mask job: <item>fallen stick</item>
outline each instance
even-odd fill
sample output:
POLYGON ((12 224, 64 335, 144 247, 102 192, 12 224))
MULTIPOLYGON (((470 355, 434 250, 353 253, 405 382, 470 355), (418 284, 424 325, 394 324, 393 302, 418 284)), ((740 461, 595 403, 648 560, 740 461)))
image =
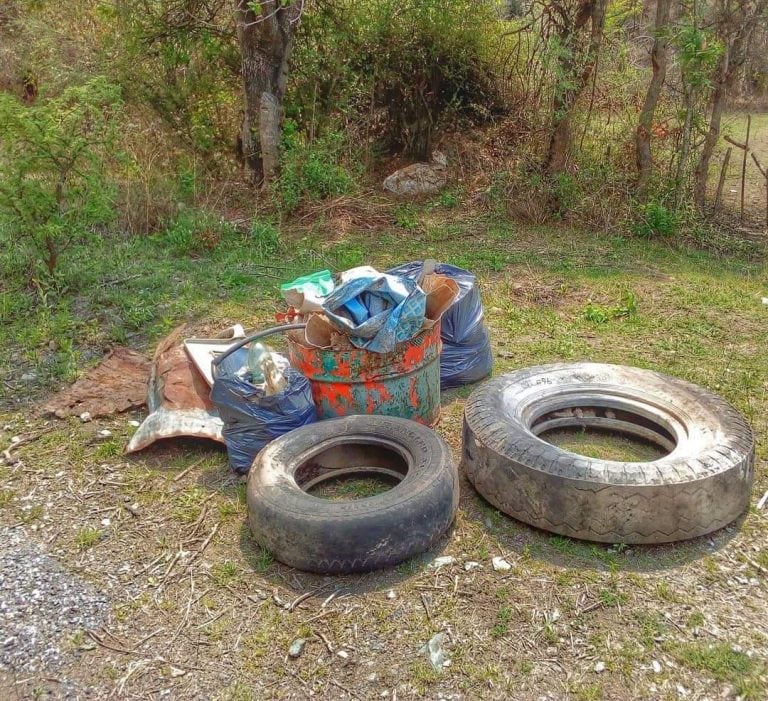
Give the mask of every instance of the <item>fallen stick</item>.
POLYGON ((757 510, 762 510, 768 501, 768 491, 766 491, 758 502, 756 506, 757 510))
POLYGON ((192 470, 197 467, 204 462, 206 458, 204 457, 196 461, 190 465, 180 473, 175 476, 172 481, 177 482, 185 476, 192 470))
POLYGON ((22 446, 35 441, 42 436, 54 430, 55 428, 51 427, 25 437, 24 437, 13 443, 6 449, 2 451, 3 458, 6 464, 13 465, 17 463, 19 459, 11 455, 11 452, 22 446))

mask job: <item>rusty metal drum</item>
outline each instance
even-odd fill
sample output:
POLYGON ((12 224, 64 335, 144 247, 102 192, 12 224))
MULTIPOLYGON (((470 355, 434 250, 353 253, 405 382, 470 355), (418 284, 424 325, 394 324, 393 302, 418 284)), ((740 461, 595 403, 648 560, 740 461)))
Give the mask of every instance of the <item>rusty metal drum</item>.
POLYGON ((399 344, 392 353, 379 354, 356 348, 339 351, 309 347, 288 336, 290 364, 310 380, 314 401, 320 419, 351 415, 370 414, 403 417, 432 427, 437 422, 440 412, 440 324, 438 323, 408 341, 399 344))

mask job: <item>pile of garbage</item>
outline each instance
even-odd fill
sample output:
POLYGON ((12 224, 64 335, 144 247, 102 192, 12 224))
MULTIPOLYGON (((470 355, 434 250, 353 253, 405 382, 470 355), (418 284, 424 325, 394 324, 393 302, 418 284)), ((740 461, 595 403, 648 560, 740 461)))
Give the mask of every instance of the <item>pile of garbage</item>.
POLYGON ((58 416, 75 415, 86 399, 103 414, 137 407, 136 387, 148 386, 146 400, 150 413, 129 442, 126 452, 141 451, 157 440, 185 436, 206 438, 226 444, 231 468, 239 473, 247 473, 257 453, 272 439, 317 420, 351 414, 377 414, 399 416, 431 425, 439 418, 440 390, 475 382, 491 373, 492 355, 475 276, 463 269, 429 260, 404 264, 383 273, 369 266, 354 267, 335 277, 326 269, 283 284, 279 287, 289 309, 277 316, 282 325, 248 336, 239 324, 211 339, 184 338, 184 327, 177 328, 158 347, 151 362, 132 352, 131 396, 120 399, 110 368, 124 373, 124 349, 115 350, 101 365, 63 393, 48 408, 58 416), (288 357, 275 352, 261 341, 276 333, 287 335, 288 357))

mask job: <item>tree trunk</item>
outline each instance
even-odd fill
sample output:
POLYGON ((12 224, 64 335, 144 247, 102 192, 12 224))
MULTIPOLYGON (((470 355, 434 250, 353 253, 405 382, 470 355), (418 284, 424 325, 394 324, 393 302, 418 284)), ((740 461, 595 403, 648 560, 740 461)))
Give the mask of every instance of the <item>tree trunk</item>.
POLYGON ((652 74, 637 126, 635 143, 636 147, 636 161, 638 173, 637 190, 639 198, 643 198, 652 173, 651 133, 656 106, 666 77, 668 37, 667 32, 670 16, 671 0, 657 0, 657 8, 654 29, 654 41, 651 54, 652 74))
POLYGON ((545 171, 552 176, 565 170, 571 143, 573 110, 589 80, 596 63, 603 36, 607 0, 581 0, 575 19, 566 18, 559 34, 563 47, 563 53, 560 60, 559 73, 564 77, 560 80, 561 86, 556 86, 553 101, 553 116, 552 129, 545 164, 545 171), (590 26, 590 36, 586 50, 579 52, 584 40, 579 37, 588 22, 590 26), (579 61, 579 53, 583 53, 582 61, 579 61))
POLYGON ((275 179, 278 173, 278 152, 280 124, 294 30, 302 11, 303 0, 287 3, 282 0, 235 0, 235 17, 240 47, 244 98, 243 120, 240 137, 240 146, 243 157, 253 176, 255 182, 267 185, 275 179), (261 114, 267 115, 268 125, 261 126, 261 114), (254 12, 254 5, 260 10, 254 12))

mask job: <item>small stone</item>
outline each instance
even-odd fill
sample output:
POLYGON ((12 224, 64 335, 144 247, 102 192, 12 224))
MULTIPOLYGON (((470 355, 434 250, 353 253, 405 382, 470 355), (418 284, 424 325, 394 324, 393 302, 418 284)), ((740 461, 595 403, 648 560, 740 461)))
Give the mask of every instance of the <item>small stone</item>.
POLYGON ((337 651, 337 656, 344 660, 350 659, 349 658, 349 653, 345 650, 342 649, 337 651))
POLYGON ((90 412, 83 412, 79 417, 81 421, 81 422, 86 423, 90 422, 92 419, 90 412))
POLYGON ((448 566, 452 565, 456 563, 456 558, 452 556, 442 556, 436 558, 431 562, 429 566, 433 568, 439 568, 444 566, 448 566))
POLYGON ((132 420, 128 422, 129 426, 137 428, 141 425, 139 421, 136 420, 132 420))
POLYGON ((464 563, 464 569, 469 572, 477 569, 482 567, 482 566, 479 562, 473 561, 468 561, 464 563))
POLYGON ((176 667, 171 666, 170 669, 170 677, 175 678, 183 676, 187 673, 186 670, 180 669, 176 667))
POLYGON ((15 444, 21 441, 21 437, 19 436, 13 436, 11 439, 11 443, 14 444, 15 444))
POLYGON ((763 305, 768 305, 768 297, 762 297, 762 301, 761 299, 763 305))
POLYGON ((307 640, 303 638, 299 638, 294 641, 291 645, 288 651, 288 656, 295 659, 299 657, 303 653, 307 640))
POLYGON ((5 648, 9 648, 15 646, 16 642, 16 638, 11 636, 11 637, 6 638, 3 642, 3 647, 5 648))
POLYGON ((602 661, 598 661, 595 665, 593 670, 597 673, 601 673, 605 671, 606 667, 605 663, 602 661))
POLYGON ((392 600, 394 600, 396 597, 397 596, 394 590, 389 590, 387 593, 387 599, 392 600))
POLYGON ((502 557, 493 557, 492 560, 493 569, 498 572, 507 571, 511 570, 511 564, 502 557))
POLYGON ((371 683, 373 683, 377 681, 378 677, 376 673, 372 673, 366 677, 366 680, 371 683))
POLYGON ((652 663, 652 669, 655 674, 659 674, 662 670, 662 666, 661 665, 657 660, 653 660, 652 663))
POLYGON ((101 520, 101 525, 105 527, 107 527, 111 525, 111 521, 109 518, 105 518, 101 520))
POLYGON ((103 429, 98 432, 99 437, 107 438, 112 436, 112 432, 107 429, 103 429))
POLYGON ((37 375, 34 373, 24 373, 20 378, 22 382, 27 382, 25 383, 33 382, 37 379, 37 375))

